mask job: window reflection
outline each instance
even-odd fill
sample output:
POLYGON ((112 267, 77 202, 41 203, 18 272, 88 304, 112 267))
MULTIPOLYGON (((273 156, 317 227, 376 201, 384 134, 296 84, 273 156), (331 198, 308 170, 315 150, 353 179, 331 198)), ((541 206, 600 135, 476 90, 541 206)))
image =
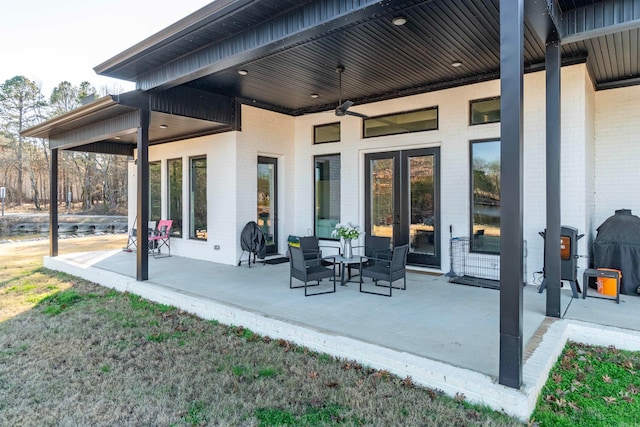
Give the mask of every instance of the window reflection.
POLYGON ((190 158, 190 238, 194 239, 207 240, 207 176, 206 157, 190 158))
POLYGON ((500 141, 477 141, 471 143, 472 175, 472 231, 471 250, 477 252, 500 253, 500 141))
POLYGON ((315 159, 315 218, 316 236, 320 238, 325 238, 332 239, 331 234, 336 224, 340 223, 340 157, 337 153, 336 155, 318 156, 315 159))
POLYGON ((428 155, 426 156, 417 156, 409 158, 409 182, 411 202, 410 249, 412 253, 419 253, 429 255, 435 255, 435 226, 434 222, 435 210, 434 199, 435 201, 434 180, 434 155, 428 155))
POLYGON ((157 223, 161 218, 161 163, 158 161, 149 163, 149 221, 154 221, 157 223))
POLYGON ((167 218, 173 221, 170 235, 179 237, 182 236, 182 185, 183 181, 182 176, 182 159, 172 159, 167 161, 168 171, 168 207, 167 218))

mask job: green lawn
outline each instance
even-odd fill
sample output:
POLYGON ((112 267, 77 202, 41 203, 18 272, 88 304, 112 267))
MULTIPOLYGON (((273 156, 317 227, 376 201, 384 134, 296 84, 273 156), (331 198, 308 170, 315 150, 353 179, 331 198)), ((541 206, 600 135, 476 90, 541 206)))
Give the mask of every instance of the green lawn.
MULTIPOLYGON (((60 425, 121 426, 157 425, 164 426, 234 425, 241 426, 390 425, 425 426, 518 426, 523 424, 502 414, 467 403, 461 394, 453 400, 437 390, 416 387, 410 377, 400 378, 350 361, 316 353, 287 341, 259 336, 244 328, 201 319, 172 307, 152 303, 131 294, 121 293, 69 276, 43 269, 41 259, 46 250, 46 243, 39 249, 20 245, 20 257, 7 245, 0 246, 0 326, 0 426, 56 426, 60 425)), ((122 247, 122 241, 113 241, 112 247, 122 247)))
MULTIPOLYGON (((117 292, 73 277, 42 268, 42 257, 47 251, 47 242, 0 246, 0 425, 14 426, 103 425, 133 426, 144 425, 181 426, 219 425, 300 426, 330 425, 421 426, 521 426, 527 424, 488 409, 468 404, 462 394, 450 399, 439 390, 417 387, 410 377, 402 378, 349 361, 319 354, 289 342, 260 336, 242 327, 206 321, 172 307, 152 303, 131 294, 117 292)), ((529 426, 640 426, 639 376, 640 354, 569 343, 549 377, 529 426)), ((96 243, 90 239, 76 239, 63 249, 89 250, 97 244, 104 248, 122 248, 123 240, 113 236, 96 243)))
POLYGON ((568 343, 540 395, 537 407, 531 418, 541 426, 640 426, 640 376, 637 371, 640 366, 640 353, 624 351, 613 348, 588 346, 576 343, 568 343))

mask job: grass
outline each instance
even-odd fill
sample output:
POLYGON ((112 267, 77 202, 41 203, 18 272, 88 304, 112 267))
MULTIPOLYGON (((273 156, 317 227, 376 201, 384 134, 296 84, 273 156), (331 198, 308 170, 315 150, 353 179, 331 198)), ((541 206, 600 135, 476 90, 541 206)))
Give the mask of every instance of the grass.
MULTIPOLYGON (((46 251, 46 243, 39 251, 26 244, 17 258, 15 248, 0 244, 0 338, 0 425, 123 425, 200 426, 204 425, 305 426, 329 425, 520 426, 525 424, 504 415, 466 402, 463 394, 450 399, 437 390, 417 387, 410 377, 398 378, 383 370, 371 369, 356 362, 318 353, 284 340, 273 340, 242 327, 204 320, 170 306, 152 303, 135 295, 122 293, 42 268, 41 257, 46 251)), ((529 426, 620 426, 640 424, 640 385, 636 371, 640 365, 640 354, 569 343, 552 372, 529 426)), ((122 241, 99 242, 101 247, 122 247, 122 241)), ((88 251, 96 245, 76 240, 78 245, 88 251)))
POLYGON ((45 243, 41 252, 23 246, 31 255, 13 259, 14 251, 0 245, 0 262, 7 266, 0 271, 0 419, 0 425, 119 425, 199 426, 204 425, 275 426, 362 425, 481 426, 517 426, 523 424, 502 414, 446 397, 440 391, 416 387, 410 378, 397 378, 387 372, 370 369, 355 362, 317 353, 283 340, 274 340, 242 327, 204 320, 170 306, 152 303, 132 294, 117 292, 73 277, 42 269, 41 257, 46 251, 45 243))
POLYGON ((124 294, 114 295, 112 291, 87 282, 79 281, 71 287, 41 301, 33 308, 0 324, 0 425, 50 425, 69 424, 92 425, 297 425, 458 425, 509 426, 522 424, 513 419, 447 398, 437 391, 415 387, 410 380, 397 378, 384 371, 369 369, 352 361, 338 360, 285 341, 260 336, 244 328, 205 321, 172 307, 158 305, 124 294))
POLYGON ((608 348, 584 345, 577 343, 568 343, 542 391, 532 419, 537 426, 635 426, 640 425, 640 376, 638 372, 640 365, 640 353, 624 351, 612 347, 608 348))

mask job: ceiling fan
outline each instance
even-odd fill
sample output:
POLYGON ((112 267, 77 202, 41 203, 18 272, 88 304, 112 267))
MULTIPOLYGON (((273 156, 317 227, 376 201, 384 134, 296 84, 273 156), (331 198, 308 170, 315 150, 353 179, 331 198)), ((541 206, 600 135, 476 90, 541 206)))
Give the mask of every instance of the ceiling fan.
POLYGON ((338 105, 335 110, 335 115, 339 117, 349 115, 366 119, 369 116, 352 111, 348 111, 349 108, 354 105, 354 102, 349 100, 342 101, 342 74, 344 71, 344 66, 339 66, 335 69, 339 76, 339 101, 338 105))

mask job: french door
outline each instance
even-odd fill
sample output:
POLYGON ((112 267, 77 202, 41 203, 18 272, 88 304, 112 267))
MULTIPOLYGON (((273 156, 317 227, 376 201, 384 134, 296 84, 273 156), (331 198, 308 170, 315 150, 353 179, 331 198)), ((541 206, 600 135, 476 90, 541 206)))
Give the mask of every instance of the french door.
POLYGON ((257 223, 263 232, 266 240, 266 254, 273 254, 278 252, 277 230, 277 221, 278 217, 277 212, 277 159, 268 157, 258 156, 257 183, 257 223))
POLYGON ((439 148, 422 149, 366 154, 365 159, 365 231, 375 236, 391 237, 393 246, 409 245, 408 263, 421 266, 440 267, 441 263, 440 233, 439 172, 439 148))

